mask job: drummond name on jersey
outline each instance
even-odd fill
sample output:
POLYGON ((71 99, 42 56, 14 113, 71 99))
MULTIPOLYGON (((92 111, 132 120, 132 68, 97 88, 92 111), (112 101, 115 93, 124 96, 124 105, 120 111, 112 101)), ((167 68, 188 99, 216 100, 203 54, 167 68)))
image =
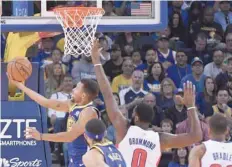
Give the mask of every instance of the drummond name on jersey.
POLYGON ((142 145, 152 150, 154 149, 156 145, 150 141, 144 139, 138 138, 129 138, 129 144, 132 145, 142 145))
POLYGON ((215 161, 219 160, 232 161, 232 154, 220 152, 217 152, 213 153, 213 158, 215 161))

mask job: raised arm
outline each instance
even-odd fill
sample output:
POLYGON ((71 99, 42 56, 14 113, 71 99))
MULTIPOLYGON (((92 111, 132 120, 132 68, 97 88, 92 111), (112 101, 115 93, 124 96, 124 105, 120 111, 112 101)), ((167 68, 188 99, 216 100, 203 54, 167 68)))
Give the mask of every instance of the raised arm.
POLYGON ((199 119, 197 113, 195 105, 195 86, 190 82, 188 80, 186 84, 184 84, 184 97, 178 97, 179 100, 187 107, 188 113, 188 118, 190 122, 190 132, 188 133, 175 135, 164 133, 160 133, 160 135, 161 149, 164 150, 168 148, 180 148, 192 145, 193 144, 200 141, 202 138, 202 133, 199 119))
POLYGON ((57 111, 62 111, 67 112, 69 111, 69 107, 71 103, 70 100, 65 101, 61 101, 53 99, 48 99, 36 92, 25 86, 23 83, 15 81, 12 78, 9 74, 7 74, 8 76, 9 81, 16 86, 26 94, 33 100, 42 106, 48 108, 50 108, 57 111))
POLYGON ((93 62, 96 75, 97 79, 101 92, 103 95, 106 107, 107 115, 108 113, 109 118, 116 130, 117 136, 117 141, 123 139, 127 131, 127 120, 125 119, 120 111, 116 101, 114 98, 111 88, 110 84, 105 74, 100 61, 100 52, 98 40, 95 40, 94 43, 92 50, 92 62, 93 62))
POLYGON ((189 157, 189 167, 201 167, 201 160, 205 153, 206 149, 204 145, 202 143, 201 145, 195 146, 191 151, 189 157))
POLYGON ((85 130, 85 126, 88 121, 95 118, 98 118, 98 116, 96 112, 93 108, 87 108, 83 110, 79 116, 79 120, 73 125, 70 131, 57 133, 52 134, 48 133, 42 134, 35 129, 33 128, 27 128, 25 132, 26 139, 27 138, 32 138, 38 140, 50 141, 55 142, 71 142, 83 134, 85 130))

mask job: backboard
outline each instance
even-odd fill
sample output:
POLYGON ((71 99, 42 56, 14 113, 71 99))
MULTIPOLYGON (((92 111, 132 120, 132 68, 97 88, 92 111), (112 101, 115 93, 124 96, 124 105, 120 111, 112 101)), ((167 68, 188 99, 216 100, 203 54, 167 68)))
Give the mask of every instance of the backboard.
MULTIPOLYGON (((148 1, 131 0, 129 1, 106 1, 98 0, 96 1, 88 1, 88 5, 96 6, 97 7, 101 7, 108 11, 106 3, 112 2, 114 6, 114 10, 120 11, 121 7, 124 7, 124 11, 127 11, 121 16, 117 16, 113 14, 106 14, 109 16, 103 16, 98 26, 98 31, 101 32, 152 32, 162 30, 167 27, 168 21, 167 1, 152 0, 148 1)), ((54 14, 55 13, 51 10, 61 4, 52 3, 54 4, 49 3, 52 1, 42 0, 36 3, 40 3, 41 7, 40 16, 26 16, 31 8, 30 5, 25 5, 26 7, 22 8, 22 6, 13 5, 14 14, 15 16, 2 16, 1 21, 1 31, 4 32, 39 31, 62 31, 62 28, 56 19, 54 14)), ((62 6, 65 5, 73 6, 82 5, 83 1, 61 1, 63 2, 62 6)), ((15 4, 15 1, 11 2, 15 4)), ((3 7, 4 9, 4 2, 3 7)))

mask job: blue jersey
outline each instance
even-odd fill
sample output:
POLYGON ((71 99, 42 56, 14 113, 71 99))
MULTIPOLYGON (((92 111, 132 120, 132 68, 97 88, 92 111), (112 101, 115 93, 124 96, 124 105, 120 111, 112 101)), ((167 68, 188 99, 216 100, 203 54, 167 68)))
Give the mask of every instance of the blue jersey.
MULTIPOLYGON (((82 161, 82 157, 87 151, 87 145, 84 138, 84 135, 81 135, 73 141, 69 143, 67 143, 68 147, 69 163, 69 167, 77 167, 80 165, 78 164, 83 164, 82 161)), ((79 115, 82 111, 84 109, 88 107, 89 107, 93 106, 92 102, 83 106, 73 105, 70 109, 69 115, 67 123, 67 131, 70 131, 73 124, 74 124, 78 121, 79 117, 79 115)))
POLYGON ((96 149, 101 152, 104 157, 105 163, 110 167, 126 167, 126 163, 123 157, 119 151, 113 144, 114 143, 108 142, 102 144, 98 143, 91 147, 91 149, 96 149))

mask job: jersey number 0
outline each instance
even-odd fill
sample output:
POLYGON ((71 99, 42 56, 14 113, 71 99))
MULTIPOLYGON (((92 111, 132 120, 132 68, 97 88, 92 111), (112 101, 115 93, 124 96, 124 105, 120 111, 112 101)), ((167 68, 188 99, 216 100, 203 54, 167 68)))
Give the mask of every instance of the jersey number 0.
POLYGON ((131 167, 145 167, 147 156, 147 151, 137 148, 139 149, 135 149, 133 153, 132 164, 131 162, 131 167))

